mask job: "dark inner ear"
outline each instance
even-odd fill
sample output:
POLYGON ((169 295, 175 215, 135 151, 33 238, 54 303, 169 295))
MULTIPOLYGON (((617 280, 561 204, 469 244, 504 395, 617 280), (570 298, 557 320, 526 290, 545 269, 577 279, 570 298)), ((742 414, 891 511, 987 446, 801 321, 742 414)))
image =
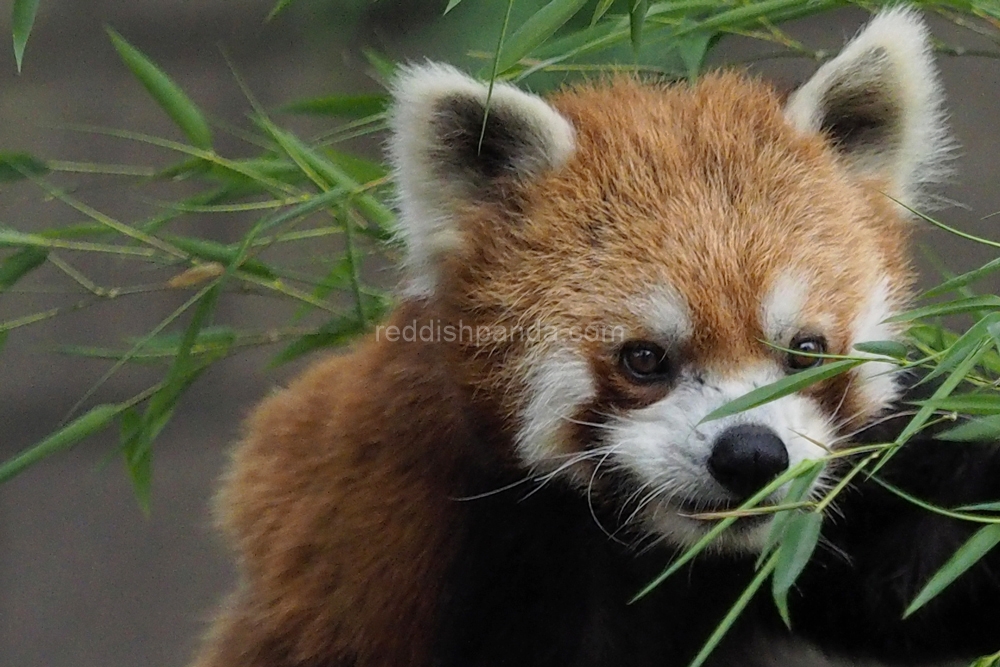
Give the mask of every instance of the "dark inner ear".
POLYGON ((821 129, 841 152, 848 154, 878 153, 890 150, 896 145, 900 120, 900 107, 887 80, 889 63, 887 54, 881 49, 874 49, 862 57, 851 69, 850 75, 832 84, 825 97, 821 129))
POLYGON ((528 123, 502 107, 491 107, 484 126, 484 108, 480 100, 470 97, 456 97, 442 100, 435 111, 433 124, 438 146, 434 161, 444 172, 441 176, 453 178, 457 176, 477 189, 487 188, 499 179, 527 175, 540 165, 536 163, 540 157, 532 154, 540 149, 535 145, 538 141, 528 123))

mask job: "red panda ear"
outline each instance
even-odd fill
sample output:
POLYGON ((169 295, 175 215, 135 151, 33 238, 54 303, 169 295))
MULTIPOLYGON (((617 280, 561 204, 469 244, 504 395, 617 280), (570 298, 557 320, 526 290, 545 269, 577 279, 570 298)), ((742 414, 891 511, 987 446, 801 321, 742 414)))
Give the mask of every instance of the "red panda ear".
POLYGON ((574 131, 569 122, 541 98, 498 81, 490 94, 487 86, 446 65, 431 64, 404 68, 394 85, 390 125, 392 132, 389 149, 399 195, 400 233, 407 247, 412 291, 426 294, 433 292, 435 257, 455 247, 460 237, 451 218, 457 209, 471 204, 501 201, 506 191, 564 163, 574 150, 574 131))
POLYGON ((897 7, 880 13, 832 60, 821 67, 812 78, 793 94, 786 108, 786 115, 792 124, 804 132, 823 132, 844 157, 849 168, 860 175, 884 178, 889 184, 889 195, 911 206, 927 204, 921 198, 923 186, 940 181, 948 173, 945 164, 951 143, 949 139, 942 107, 943 97, 932 55, 928 30, 914 10, 897 7))

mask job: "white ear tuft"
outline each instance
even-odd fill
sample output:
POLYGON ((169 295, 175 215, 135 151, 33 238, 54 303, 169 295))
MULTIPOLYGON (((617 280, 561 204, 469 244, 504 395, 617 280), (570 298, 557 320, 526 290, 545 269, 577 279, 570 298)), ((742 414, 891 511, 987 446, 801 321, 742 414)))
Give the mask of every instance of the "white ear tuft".
POLYGON ((404 68, 393 86, 393 104, 390 116, 391 137, 389 147, 399 195, 400 233, 407 249, 411 295, 431 295, 436 281, 434 259, 456 247, 461 237, 452 217, 456 209, 473 202, 501 203, 510 189, 565 163, 575 149, 574 131, 569 122, 541 98, 501 82, 495 83, 487 108, 488 86, 469 77, 450 66, 432 63, 404 68))
POLYGON ((842 154, 851 169, 863 175, 885 178, 889 182, 890 195, 911 206, 922 205, 923 186, 940 181, 948 172, 945 163, 952 145, 946 128, 942 91, 934 64, 928 30, 917 12, 908 8, 896 7, 881 12, 832 60, 821 67, 810 80, 793 94, 785 111, 790 122, 804 132, 824 132, 842 154))

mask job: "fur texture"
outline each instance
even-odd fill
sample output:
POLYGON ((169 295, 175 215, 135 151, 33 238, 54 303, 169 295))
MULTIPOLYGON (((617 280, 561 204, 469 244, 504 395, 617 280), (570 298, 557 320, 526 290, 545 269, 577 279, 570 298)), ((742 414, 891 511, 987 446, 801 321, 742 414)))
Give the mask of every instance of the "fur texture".
MULTIPOLYGON (((878 367, 862 369, 742 414, 710 422, 703 417, 732 398, 812 362, 780 347, 848 354, 856 343, 899 336, 884 320, 907 304, 913 278, 906 249, 911 224, 885 192, 915 201, 946 148, 937 86, 922 24, 910 11, 890 10, 880 16, 784 106, 769 85, 732 73, 712 74, 693 87, 648 85, 626 77, 567 89, 547 101, 503 84, 494 89, 487 114, 487 87, 449 68, 431 64, 405 70, 395 87, 390 149, 400 193, 400 233, 408 248, 404 301, 373 338, 319 364, 259 406, 237 448, 218 503, 219 517, 238 553, 242 582, 218 618, 195 667, 669 667, 689 661, 748 580, 769 520, 742 520, 708 556, 637 604, 627 601, 686 545, 712 525, 689 514, 740 502, 744 467, 755 483, 837 446, 896 402, 899 386, 878 367), (758 434, 729 453, 749 457, 722 476, 717 451, 738 432, 758 434), (754 447, 776 444, 781 454, 765 466, 754 447)), ((940 600, 904 623, 898 619, 907 600, 968 533, 968 527, 903 504, 868 482, 843 499, 843 520, 826 522, 823 553, 806 571, 792 600, 795 633, 785 631, 766 598, 755 601, 713 659, 715 665, 811 667, 890 661, 913 666, 997 649, 998 558, 986 560, 940 600)), ((888 472, 898 484, 933 502, 956 504, 1000 497, 1000 458, 995 447, 955 448, 927 439, 899 453, 888 472)))

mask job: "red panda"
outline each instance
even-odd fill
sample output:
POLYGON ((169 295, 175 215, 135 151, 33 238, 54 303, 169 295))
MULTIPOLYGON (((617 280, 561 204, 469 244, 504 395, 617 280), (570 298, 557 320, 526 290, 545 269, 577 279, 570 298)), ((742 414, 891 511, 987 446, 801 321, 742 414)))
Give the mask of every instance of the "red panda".
MULTIPOLYGON (((236 551, 241 577, 194 663, 198 667, 628 667, 686 665, 748 581, 771 519, 742 519, 687 571, 632 605, 628 601, 681 550, 714 525, 690 514, 733 507, 801 461, 819 457, 896 404, 903 383, 878 362, 735 416, 702 422, 707 413, 752 389, 821 362, 813 353, 849 354, 858 342, 899 338, 888 318, 906 307, 914 280, 907 249, 912 223, 896 200, 918 206, 942 170, 949 143, 926 29, 913 11, 896 8, 884 12, 786 101, 761 82, 733 72, 709 75, 693 86, 645 83, 626 77, 571 87, 546 100, 500 82, 492 90, 447 66, 430 64, 405 68, 394 86, 389 151, 397 185, 407 281, 399 306, 383 325, 349 352, 323 360, 255 410, 217 500, 221 523, 236 551)), ((967 533, 966 528, 897 504, 874 490, 848 494, 842 519, 824 528, 827 548, 806 571, 792 600, 794 631, 786 630, 768 604, 754 602, 714 656, 715 665, 812 665, 939 662, 1000 648, 1000 588, 987 560, 954 592, 904 623, 902 606, 967 533)), ((929 440, 896 457, 899 483, 958 500, 1000 491, 1000 457, 995 448, 946 452, 929 440)), ((816 493, 835 481, 833 470, 816 481, 816 493)))

